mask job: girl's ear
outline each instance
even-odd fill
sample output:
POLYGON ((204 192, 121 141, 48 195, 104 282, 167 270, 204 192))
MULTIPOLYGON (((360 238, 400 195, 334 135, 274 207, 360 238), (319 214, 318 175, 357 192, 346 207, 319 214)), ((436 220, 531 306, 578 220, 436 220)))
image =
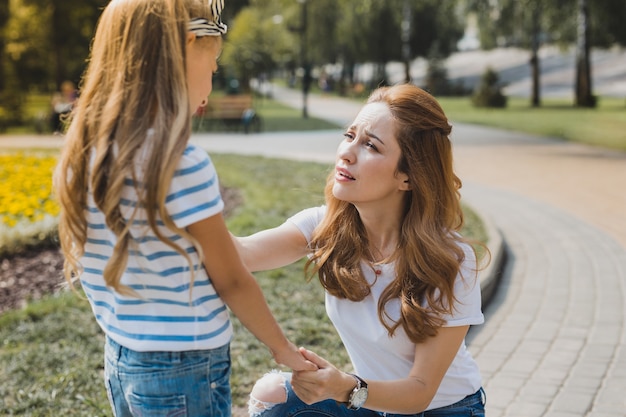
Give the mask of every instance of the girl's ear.
POLYGON ((187 46, 190 46, 196 39, 196 34, 192 32, 187 32, 186 42, 187 46))

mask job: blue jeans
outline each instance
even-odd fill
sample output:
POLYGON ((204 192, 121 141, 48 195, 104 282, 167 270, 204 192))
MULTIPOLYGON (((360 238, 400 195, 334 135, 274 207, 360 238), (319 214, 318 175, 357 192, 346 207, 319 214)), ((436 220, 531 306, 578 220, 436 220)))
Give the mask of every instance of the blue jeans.
POLYGON ((486 413, 484 409, 486 398, 483 388, 481 388, 475 393, 468 396, 454 404, 430 410, 415 414, 405 415, 387 413, 374 411, 363 408, 356 410, 350 410, 333 400, 326 400, 314 404, 308 405, 300 400, 294 392, 289 377, 285 382, 285 388, 287 392, 287 402, 276 404, 270 408, 253 415, 260 417, 317 417, 321 416, 326 417, 443 417, 484 417, 486 413))
POLYGON ((105 364, 104 377, 109 401, 116 417, 146 416, 164 416, 177 417, 194 416, 231 417, 230 367, 230 345, 210 350, 175 352, 137 352, 124 347, 107 337, 105 345, 105 364))

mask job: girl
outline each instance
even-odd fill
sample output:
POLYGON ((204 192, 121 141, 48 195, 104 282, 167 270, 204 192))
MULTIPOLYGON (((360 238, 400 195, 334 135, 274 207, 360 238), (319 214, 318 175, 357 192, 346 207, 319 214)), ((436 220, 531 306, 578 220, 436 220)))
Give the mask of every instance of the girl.
POLYGON ((106 336, 105 357, 105 383, 115 416, 164 415, 231 416, 229 343, 232 333, 227 306, 255 336, 268 346, 277 362, 298 370, 315 369, 285 337, 275 321, 253 276, 246 270, 229 235, 221 213, 223 208, 216 172, 206 153, 189 144, 191 116, 212 90, 212 79, 226 26, 219 19, 224 0, 113 0, 104 10, 96 32, 80 98, 74 111, 54 183, 62 209, 59 227, 61 246, 66 257, 65 274, 69 281, 79 277, 96 318, 106 336))
POLYGON ((459 191, 462 183, 453 172, 449 122, 441 108, 432 96, 412 84, 376 89, 347 132, 337 151, 336 166, 326 185, 326 206, 307 209, 295 215, 281 226, 237 240, 239 250, 251 271, 275 268, 308 256, 307 270, 317 274, 326 292, 326 309, 350 356, 356 374, 344 373, 311 351, 302 349, 303 355, 317 365, 320 370, 269 374, 259 380, 251 392, 250 416, 384 416, 399 415, 430 416, 484 416, 484 402, 479 369, 464 345, 464 339, 469 327, 483 322, 476 258, 473 249, 458 232, 463 223, 459 191))

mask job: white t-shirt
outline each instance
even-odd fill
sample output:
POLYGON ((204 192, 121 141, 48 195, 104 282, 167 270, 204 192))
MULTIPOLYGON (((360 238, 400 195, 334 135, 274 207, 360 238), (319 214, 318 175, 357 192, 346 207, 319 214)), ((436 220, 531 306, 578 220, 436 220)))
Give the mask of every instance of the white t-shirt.
MULTIPOLYGON (((80 261, 84 268, 81 282, 98 323, 106 334, 121 345, 137 351, 182 351, 218 348, 229 342, 233 333, 227 308, 215 290, 191 241, 166 229, 161 219, 157 219, 159 231, 184 249, 191 259, 195 274, 192 288, 190 266, 185 258, 158 238, 147 225, 145 209, 139 208, 130 228, 132 238, 127 265, 120 282, 139 293, 139 298, 120 295, 104 284, 103 270, 112 253, 117 238, 106 225, 104 215, 96 206, 90 190, 88 197, 87 218, 88 226, 85 253, 80 261)), ((224 206, 215 169, 206 152, 192 145, 188 145, 175 171, 166 200, 167 212, 180 229, 221 212, 224 206)), ((121 211, 127 223, 138 201, 132 178, 126 178, 122 194, 121 211)), ((140 152, 136 160, 140 163, 145 154, 140 152)), ((141 171, 137 171, 139 183, 143 180, 141 171)))
MULTIPOLYGON (((387 329, 381 324, 378 315, 378 301, 382 292, 395 277, 394 263, 380 265, 381 274, 377 276, 367 262, 362 261, 362 269, 366 279, 371 285, 371 292, 364 300, 357 302, 338 298, 326 293, 326 311, 337 330, 347 350, 356 373, 365 379, 382 380, 392 380, 406 378, 413 364, 415 352, 415 345, 407 336, 402 327, 398 328, 393 337, 389 337, 387 329)), ((477 391, 482 385, 479 369, 463 342, 445 375, 435 396, 427 409, 432 409, 450 405, 477 391)), ((475 255, 469 246, 464 248, 466 257, 455 283, 454 294, 458 301, 454 315, 445 317, 448 327, 480 324, 484 322, 481 306, 480 284, 475 272, 475 255)), ((325 207, 318 207, 303 210, 288 220, 297 226, 309 242, 313 232, 324 216, 325 207)), ((400 316, 400 300, 387 303, 387 312, 395 319, 400 316)))

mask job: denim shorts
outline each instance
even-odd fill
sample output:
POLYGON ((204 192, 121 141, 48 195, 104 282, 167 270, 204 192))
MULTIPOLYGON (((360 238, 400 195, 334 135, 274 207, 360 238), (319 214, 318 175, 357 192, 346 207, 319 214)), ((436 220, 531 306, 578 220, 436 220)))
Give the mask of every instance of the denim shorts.
POLYGON ((290 380, 290 374, 286 373, 285 387, 287 394, 287 402, 274 404, 266 410, 254 414, 255 417, 485 417, 485 407, 486 397, 483 388, 453 404, 415 414, 404 415, 380 412, 362 408, 358 410, 350 410, 344 405, 340 404, 333 400, 327 400, 308 405, 300 400, 294 392, 290 380))
POLYGON ((109 401, 116 417, 146 416, 168 416, 173 417, 198 416, 231 417, 230 371, 231 367, 229 343, 217 349, 179 352, 137 352, 124 347, 107 337, 105 345, 105 364, 104 377, 109 401))

